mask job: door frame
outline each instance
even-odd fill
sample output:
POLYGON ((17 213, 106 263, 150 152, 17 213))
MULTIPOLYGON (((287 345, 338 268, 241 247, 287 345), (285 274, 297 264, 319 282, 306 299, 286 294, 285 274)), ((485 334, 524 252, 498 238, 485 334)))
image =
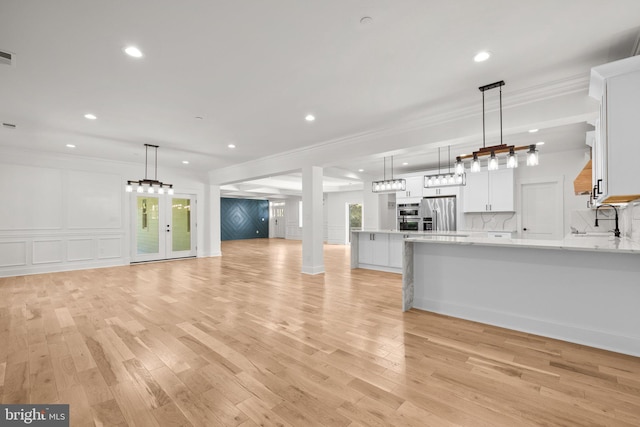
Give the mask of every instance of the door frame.
POLYGON ((564 182, 565 178, 562 174, 561 176, 555 176, 539 177, 521 180, 519 181, 518 186, 519 191, 517 192, 519 213, 517 221, 519 234, 523 231, 524 224, 523 223, 524 214, 523 195, 523 189, 525 185, 542 184, 555 184, 555 194, 554 196, 559 208, 556 212, 556 229, 554 230, 555 238, 561 239, 564 235, 565 223, 564 188, 564 182))
POLYGON ((197 194, 177 193, 171 195, 165 194, 163 195, 132 192, 130 196, 130 263, 150 262, 193 257, 197 257, 197 194), (142 195, 152 198, 158 198, 158 213, 159 253, 137 255, 137 197, 142 195), (170 249, 173 225, 171 221, 172 208, 169 204, 169 200, 174 198, 189 198, 191 201, 190 209, 191 215, 190 236, 191 234, 191 249, 187 251, 174 252, 170 249), (170 224, 171 233, 167 234, 167 224, 170 224))

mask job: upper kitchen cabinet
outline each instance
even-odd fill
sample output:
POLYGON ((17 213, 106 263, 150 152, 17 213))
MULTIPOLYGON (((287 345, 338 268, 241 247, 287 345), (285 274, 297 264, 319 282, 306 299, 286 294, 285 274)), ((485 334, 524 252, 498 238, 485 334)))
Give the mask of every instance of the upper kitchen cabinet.
POLYGON ((401 191, 396 193, 396 201, 401 199, 405 202, 414 201, 418 201, 422 199, 423 195, 423 176, 416 176, 412 177, 405 178, 406 182, 406 191, 401 191))
POLYGON ((600 102, 600 115, 596 125, 596 136, 592 153, 593 159, 593 183, 595 196, 597 203, 613 203, 626 202, 640 198, 640 181, 637 177, 637 164, 640 154, 638 115, 640 111, 640 55, 592 68, 589 95, 600 102))
POLYGON ((511 212, 515 211, 514 187, 514 169, 506 168, 493 171, 469 172, 466 176, 466 184, 463 188, 463 211, 466 213, 489 212, 511 212))

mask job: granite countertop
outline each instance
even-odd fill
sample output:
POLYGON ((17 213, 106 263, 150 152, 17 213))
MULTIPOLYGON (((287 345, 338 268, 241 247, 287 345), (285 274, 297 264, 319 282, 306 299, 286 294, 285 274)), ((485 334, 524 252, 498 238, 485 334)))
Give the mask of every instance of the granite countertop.
POLYGON ((573 250, 596 251, 619 253, 631 253, 640 254, 640 242, 625 237, 616 239, 611 233, 603 234, 569 234, 562 239, 551 240, 539 239, 530 239, 499 237, 489 237, 487 231, 482 232, 472 231, 453 231, 449 232, 433 231, 408 231, 386 230, 354 230, 354 232, 371 233, 382 233, 410 235, 405 241, 417 243, 454 244, 463 245, 500 246, 564 250, 573 250))
POLYGON ((631 253, 640 254, 640 242, 634 241, 628 238, 615 238, 611 235, 600 236, 586 235, 568 235, 564 238, 555 240, 508 238, 500 238, 488 237, 486 233, 467 233, 466 237, 463 232, 455 232, 461 234, 448 236, 444 235, 431 235, 413 236, 405 239, 405 241, 420 243, 454 244, 467 245, 494 246, 501 246, 529 248, 568 250, 599 251, 617 253, 631 253))

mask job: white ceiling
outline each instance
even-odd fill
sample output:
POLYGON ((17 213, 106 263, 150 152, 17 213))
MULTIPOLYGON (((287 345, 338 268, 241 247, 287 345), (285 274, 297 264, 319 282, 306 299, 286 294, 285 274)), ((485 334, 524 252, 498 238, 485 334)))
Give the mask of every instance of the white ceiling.
MULTIPOLYGON (((160 144, 159 165, 205 171, 221 168, 312 145, 480 102, 477 87, 503 78, 513 91, 589 73, 589 67, 631 55, 636 45, 640 20, 639 0, 540 0, 532 1, 484 0, 433 1, 329 0, 318 2, 245 0, 232 2, 205 0, 187 2, 152 0, 87 2, 80 0, 1 0, 0 5, 0 49, 15 53, 15 67, 0 66, 0 121, 15 124, 17 129, 0 129, 0 147, 68 153, 67 143, 75 144, 74 155, 143 163, 143 143, 160 144), (145 52, 142 59, 127 57, 121 49, 132 43, 145 52), (488 62, 476 64, 471 57, 485 48, 494 54, 488 62), (92 122, 82 117, 90 111, 99 117, 92 122), (303 118, 310 112, 318 118, 310 124, 303 118), (373 18, 369 25, 359 23, 364 15, 373 18)), ((335 166, 347 169, 381 167, 381 158, 343 159, 337 151, 335 166)), ((406 171, 434 163, 433 153, 404 153, 410 164, 406 171)), ((405 158, 400 154, 394 163, 400 172, 405 158)), ((576 144, 583 129, 571 128, 576 144)))

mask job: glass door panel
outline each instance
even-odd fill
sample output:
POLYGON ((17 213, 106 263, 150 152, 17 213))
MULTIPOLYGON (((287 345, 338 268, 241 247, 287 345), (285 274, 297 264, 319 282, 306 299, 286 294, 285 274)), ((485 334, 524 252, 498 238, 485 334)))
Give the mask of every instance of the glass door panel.
POLYGON ((136 255, 158 254, 160 252, 159 213, 159 199, 156 197, 142 196, 136 196, 137 207, 136 212, 137 216, 136 221, 136 255))
POLYGON ((171 231, 172 237, 171 248, 172 252, 189 251, 191 250, 191 200, 188 198, 173 198, 172 201, 171 218, 172 224, 171 231))

